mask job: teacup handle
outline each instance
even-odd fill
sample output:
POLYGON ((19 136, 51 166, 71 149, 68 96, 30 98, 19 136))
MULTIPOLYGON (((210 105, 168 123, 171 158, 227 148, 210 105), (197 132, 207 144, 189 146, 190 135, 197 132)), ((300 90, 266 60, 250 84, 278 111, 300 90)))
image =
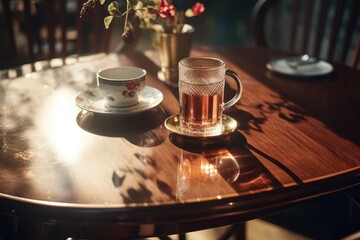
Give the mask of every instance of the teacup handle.
POLYGON ((228 69, 227 68, 225 73, 228 77, 229 76, 234 80, 235 80, 237 88, 236 89, 236 93, 233 98, 224 104, 224 108, 223 109, 225 110, 229 108, 238 102, 240 99, 241 98, 243 89, 241 81, 238 75, 233 71, 228 69))

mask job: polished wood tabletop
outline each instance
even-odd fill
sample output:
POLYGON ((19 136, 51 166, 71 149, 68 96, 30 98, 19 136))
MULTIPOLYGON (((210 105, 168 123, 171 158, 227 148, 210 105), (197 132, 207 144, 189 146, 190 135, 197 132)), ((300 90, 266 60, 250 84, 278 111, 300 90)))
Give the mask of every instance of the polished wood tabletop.
MULTIPOLYGON (((133 51, 91 56, 76 62, 23 74, 7 72, 2 74, 0 89, 0 125, 1 143, 0 168, 0 214, 15 219, 52 226, 56 224, 69 229, 69 236, 116 238, 155 236, 197 230, 245 221, 264 216, 306 200, 354 186, 359 184, 360 170, 360 124, 359 72, 336 66, 334 72, 325 76, 309 78, 296 78, 275 74, 266 69, 266 62, 286 54, 249 47, 229 47, 217 48, 196 46, 192 52, 192 56, 211 56, 223 59, 227 67, 240 75, 244 88, 243 95, 239 102, 224 113, 238 120, 238 130, 228 135, 213 139, 203 139, 183 137, 170 132, 164 127, 164 119, 179 113, 178 90, 158 79, 159 57, 156 51, 133 51), (164 96, 163 102, 158 106, 147 111, 130 115, 118 115, 98 114, 82 110, 74 104, 78 92, 86 90, 96 85, 96 72, 100 69, 117 66, 137 66, 147 70, 146 84, 160 90, 164 96)), ((231 97, 235 88, 229 80, 225 97, 231 97)))

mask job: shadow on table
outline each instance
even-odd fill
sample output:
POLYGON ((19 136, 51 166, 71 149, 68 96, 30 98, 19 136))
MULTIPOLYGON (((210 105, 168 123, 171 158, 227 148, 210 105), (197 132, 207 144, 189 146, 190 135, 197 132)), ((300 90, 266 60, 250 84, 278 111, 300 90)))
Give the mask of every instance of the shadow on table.
POLYGON ((97 135, 111 137, 120 137, 124 138, 135 145, 143 147, 150 147, 159 145, 167 138, 167 132, 163 125, 166 115, 165 111, 161 107, 157 107, 148 111, 136 114, 128 115, 124 116, 120 115, 113 116, 115 115, 98 114, 85 111, 81 111, 78 115, 76 120, 78 125, 84 130, 97 135))
MULTIPOLYGON (((227 58, 231 63, 239 67, 246 77, 245 73, 249 75, 250 81, 243 83, 246 88, 246 92, 250 92, 251 85, 259 83, 285 99, 294 106, 301 108, 306 114, 308 118, 315 118, 324 124, 330 130, 342 137, 350 140, 359 146, 360 144, 360 130, 359 126, 360 112, 359 96, 360 82, 356 80, 360 79, 360 71, 346 67, 340 67, 334 63, 334 72, 327 75, 309 78, 295 78, 272 73, 266 67, 266 63, 273 59, 288 56, 288 53, 284 52, 269 51, 265 49, 257 48, 251 48, 235 47, 228 50, 221 49, 222 56, 227 58), (239 54, 250 57, 240 59, 239 54)), ((257 87, 251 90, 252 98, 252 102, 256 102, 258 95, 268 92, 268 90, 257 87)), ((260 99, 264 100, 264 95, 260 99)))

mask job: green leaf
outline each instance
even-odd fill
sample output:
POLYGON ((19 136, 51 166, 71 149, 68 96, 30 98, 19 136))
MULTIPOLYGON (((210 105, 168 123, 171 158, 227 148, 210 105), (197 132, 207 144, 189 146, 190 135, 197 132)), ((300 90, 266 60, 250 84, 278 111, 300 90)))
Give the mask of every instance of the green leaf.
POLYGON ((106 29, 108 29, 113 19, 113 16, 108 16, 104 18, 104 24, 106 29))
POLYGON ((103 5, 104 4, 106 0, 100 0, 100 4, 103 5))
POLYGON ((119 13, 119 7, 117 2, 115 1, 111 2, 108 6, 108 11, 110 15, 115 15, 118 11, 119 13))

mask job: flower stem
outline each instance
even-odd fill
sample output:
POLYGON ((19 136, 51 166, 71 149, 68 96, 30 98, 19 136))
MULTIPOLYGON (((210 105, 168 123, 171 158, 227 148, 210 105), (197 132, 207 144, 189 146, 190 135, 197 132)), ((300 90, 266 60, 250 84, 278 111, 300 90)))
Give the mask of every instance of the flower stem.
POLYGON ((185 23, 185 13, 182 11, 178 12, 176 12, 175 16, 174 27, 173 31, 176 33, 181 33, 184 25, 185 23))
POLYGON ((126 11, 125 19, 124 30, 125 33, 128 23, 128 19, 129 11, 131 7, 130 2, 130 0, 126 0, 127 4, 126 11))

